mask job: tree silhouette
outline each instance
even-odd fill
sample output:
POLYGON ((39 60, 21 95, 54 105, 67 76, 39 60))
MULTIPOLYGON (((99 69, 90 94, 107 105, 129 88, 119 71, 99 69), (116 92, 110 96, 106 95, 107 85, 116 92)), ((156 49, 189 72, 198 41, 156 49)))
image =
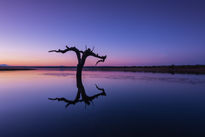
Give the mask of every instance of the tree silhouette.
POLYGON ((104 56, 100 56, 97 54, 93 52, 94 48, 91 50, 90 48, 86 48, 84 51, 77 49, 79 48, 74 47, 70 47, 66 46, 66 49, 62 50, 60 49, 56 50, 52 50, 48 52, 55 52, 64 54, 65 53, 69 51, 74 51, 76 54, 78 62, 77 67, 76 78, 77 80, 77 87, 79 87, 83 85, 78 85, 80 83, 82 84, 82 71, 86 60, 88 56, 92 56, 99 59, 96 63, 96 65, 100 62, 104 62, 107 56, 106 55, 104 56))
POLYGON ((100 59, 96 62, 96 66, 99 62, 104 62, 107 56, 100 56, 92 51, 95 49, 91 50, 90 48, 87 48, 83 51, 80 50, 75 47, 70 47, 66 46, 66 49, 62 50, 61 49, 48 51, 50 52, 65 53, 69 51, 74 51, 76 54, 78 60, 76 76, 76 80, 78 91, 76 96, 74 100, 69 100, 63 97, 59 98, 47 98, 50 100, 54 100, 63 101, 67 103, 66 107, 67 107, 71 104, 73 104, 73 105, 79 102, 84 102, 89 105, 92 100, 93 100, 99 96, 106 96, 105 90, 103 88, 99 88, 96 84, 96 88, 101 91, 103 92, 96 94, 92 96, 88 96, 85 91, 82 81, 82 71, 86 60, 88 56, 92 56, 97 58, 100 59))

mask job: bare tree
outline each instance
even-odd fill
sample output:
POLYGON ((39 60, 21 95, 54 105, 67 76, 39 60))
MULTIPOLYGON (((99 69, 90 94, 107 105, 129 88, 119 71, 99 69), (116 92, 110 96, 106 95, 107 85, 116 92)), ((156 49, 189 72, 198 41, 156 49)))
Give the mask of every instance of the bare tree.
POLYGON ((84 102, 89 105, 92 100, 93 100, 99 96, 106 96, 106 94, 103 88, 99 88, 96 84, 96 88, 101 91, 103 92, 96 94, 92 96, 88 96, 85 91, 82 81, 82 71, 86 60, 88 56, 92 56, 97 58, 100 59, 96 62, 96 66, 99 62, 104 62, 107 56, 100 56, 97 54, 93 52, 94 48, 92 50, 89 48, 87 48, 83 51, 80 50, 75 47, 70 47, 66 46, 66 49, 62 50, 61 49, 48 51, 50 52, 65 53, 69 51, 74 51, 76 54, 78 60, 76 76, 76 80, 78 91, 75 99, 73 100, 68 100, 65 98, 64 97, 60 98, 49 98, 49 100, 54 100, 63 101, 67 103, 67 107, 71 104, 75 104, 79 102, 84 102))
POLYGON ((52 50, 48 52, 55 52, 64 54, 65 53, 69 51, 74 51, 76 54, 78 62, 77 67, 76 77, 77 79, 77 87, 81 87, 83 86, 78 84, 82 84, 82 71, 86 60, 88 56, 92 56, 99 59, 96 63, 96 65, 100 62, 104 62, 107 56, 105 55, 106 56, 101 56, 93 52, 94 51, 94 47, 91 51, 91 49, 86 47, 87 48, 83 51, 78 49, 79 48, 74 47, 70 47, 66 46, 66 49, 62 50, 60 49, 56 50, 52 50))

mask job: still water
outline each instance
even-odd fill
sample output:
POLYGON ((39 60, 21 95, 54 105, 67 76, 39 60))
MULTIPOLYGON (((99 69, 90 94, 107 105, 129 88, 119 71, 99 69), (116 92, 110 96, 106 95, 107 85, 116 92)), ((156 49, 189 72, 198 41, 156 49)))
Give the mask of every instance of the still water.
POLYGON ((50 71, 37 70, 33 71, 24 71, 0 72, 0 137, 81 137, 143 137, 176 137, 174 136, 183 137, 191 136, 196 137, 205 137, 205 75, 164 74, 152 73, 115 72, 87 71, 83 73, 83 82, 86 93, 87 102, 83 99, 75 100, 78 90, 76 86, 75 71, 50 71), (57 98, 60 100, 55 100, 57 98))

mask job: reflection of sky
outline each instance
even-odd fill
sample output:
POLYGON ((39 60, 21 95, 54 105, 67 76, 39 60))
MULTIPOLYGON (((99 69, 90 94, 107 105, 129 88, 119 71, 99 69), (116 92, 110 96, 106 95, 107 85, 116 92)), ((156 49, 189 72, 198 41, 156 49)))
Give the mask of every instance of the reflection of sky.
POLYGON ((75 71, 48 71, 41 70, 37 71, 26 71, 0 72, 0 130, 1 136, 13 136, 18 137, 27 136, 32 137, 39 136, 69 136, 74 136, 78 137, 85 136, 98 136, 99 134, 103 136, 118 136, 122 135, 137 136, 166 136, 168 132, 172 136, 185 136, 187 135, 200 136, 204 134, 205 110, 205 92, 204 94, 205 84, 200 82, 205 82, 205 75, 182 75, 178 74, 174 75, 169 74, 121 72, 99 72, 87 71, 83 72, 83 82, 87 95, 91 96, 99 92, 95 87, 95 84, 105 89, 107 96, 100 96, 92 102, 90 106, 86 106, 83 102, 75 105, 71 105, 67 108, 65 108, 66 103, 62 102, 48 100, 48 98, 63 97, 71 100, 75 99, 77 91, 75 75, 75 71))
MULTIPOLYGON (((15 65, 76 65, 74 54, 64 55, 48 54, 47 51, 51 49, 62 48, 67 44, 74 44, 83 50, 86 44, 91 47, 95 46, 97 52, 103 55, 107 54, 109 58, 103 65, 140 65, 183 64, 204 64, 205 60, 204 47, 205 25, 205 9, 203 1, 194 0, 186 1, 168 0, 164 1, 160 0, 154 1, 150 0, 146 1, 137 0, 133 1, 60 1, 20 0, 0 0, 0 63, 15 65)), ((92 59, 89 59, 87 65, 93 65, 92 59)))

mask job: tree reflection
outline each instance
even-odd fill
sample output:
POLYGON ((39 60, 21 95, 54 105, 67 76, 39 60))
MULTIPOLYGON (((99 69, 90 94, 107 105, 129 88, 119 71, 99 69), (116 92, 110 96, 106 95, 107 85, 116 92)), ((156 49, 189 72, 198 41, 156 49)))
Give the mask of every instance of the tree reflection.
POLYGON ((63 97, 61 98, 48 98, 49 100, 53 100, 62 101, 66 103, 67 103, 65 107, 68 107, 70 105, 74 105, 80 102, 84 102, 85 104, 90 105, 92 101, 100 96, 106 96, 105 90, 102 88, 100 88, 96 85, 95 85, 98 90, 102 92, 96 94, 92 96, 88 96, 85 91, 84 86, 81 84, 76 84, 78 85, 82 85, 78 87, 78 91, 74 100, 69 100, 63 97))
POLYGON ((77 75, 78 73, 77 71, 76 78, 76 83, 77 83, 76 85, 78 90, 76 96, 74 100, 69 100, 63 97, 59 98, 48 98, 49 100, 53 100, 62 101, 66 103, 67 103, 66 106, 67 107, 72 104, 73 105, 74 105, 80 102, 84 102, 85 104, 90 105, 92 101, 100 96, 106 96, 105 90, 102 88, 100 88, 96 85, 95 85, 98 90, 102 92, 96 94, 92 96, 88 96, 86 93, 85 89, 82 82, 81 75, 77 75))

